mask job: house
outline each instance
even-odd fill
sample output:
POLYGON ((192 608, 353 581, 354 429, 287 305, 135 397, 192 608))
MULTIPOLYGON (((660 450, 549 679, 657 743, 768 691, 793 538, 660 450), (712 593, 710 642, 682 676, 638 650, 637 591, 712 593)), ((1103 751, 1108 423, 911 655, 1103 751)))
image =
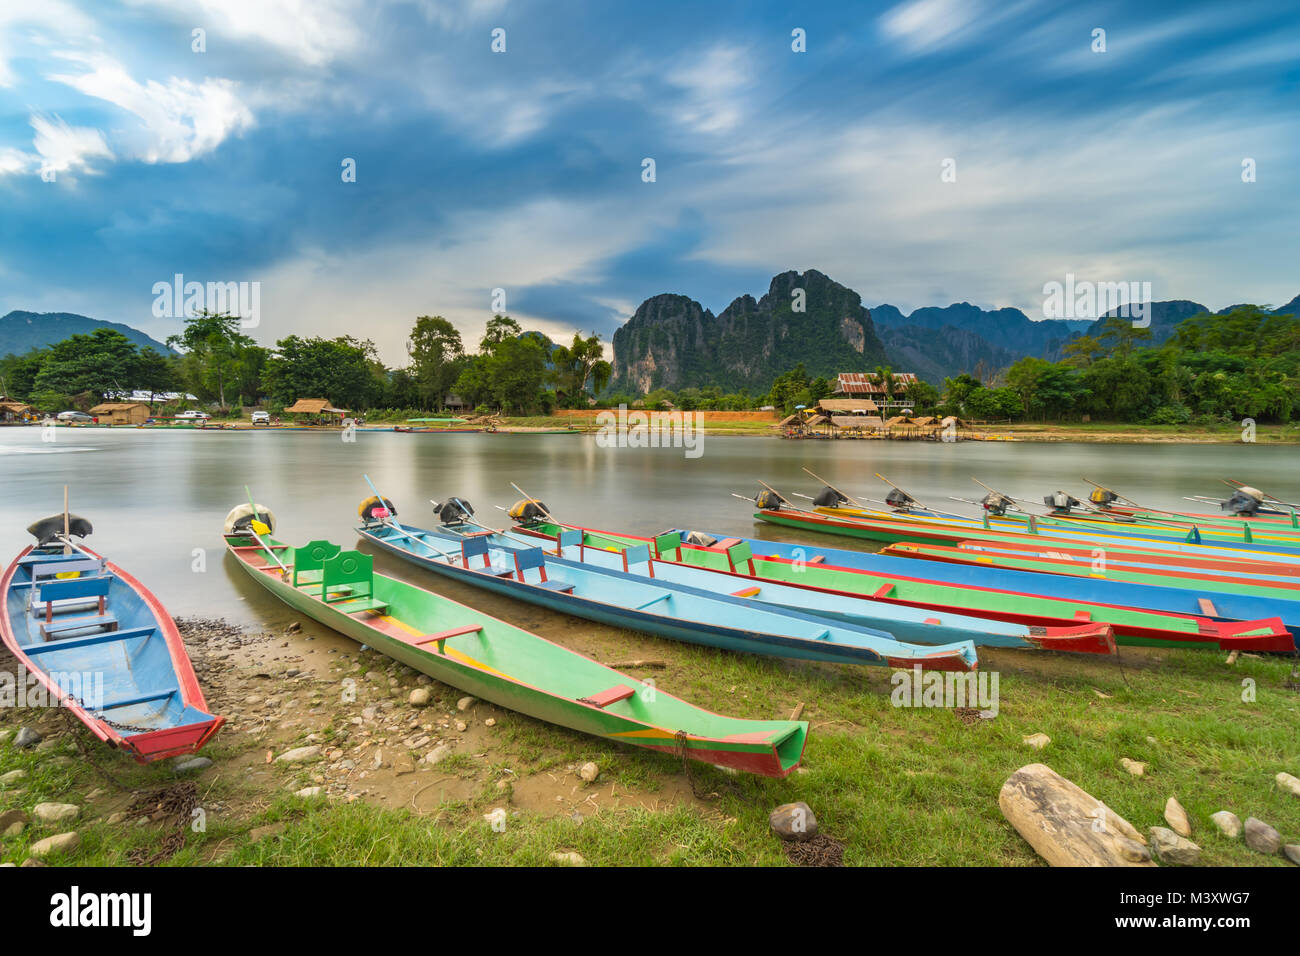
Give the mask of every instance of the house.
POLYGON ((448 410, 461 410, 465 408, 466 404, 460 396, 454 393, 449 393, 446 397, 444 405, 448 410))
POLYGON ((150 416, 149 406, 143 402, 107 402, 94 406, 89 410, 90 414, 96 416, 101 422, 111 425, 136 425, 145 423, 150 416))
POLYGON ((145 389, 135 389, 128 391, 114 391, 105 393, 105 399, 120 402, 143 402, 151 405, 179 401, 194 402, 198 400, 194 394, 170 391, 166 392, 158 392, 145 389))
POLYGON ((876 395, 888 400, 903 394, 909 386, 917 382, 917 377, 914 373, 900 372, 892 373, 890 394, 886 394, 885 386, 876 373, 872 372, 862 373, 838 373, 834 396, 876 395))
POLYGON ((33 411, 33 407, 26 403, 0 395, 0 422, 8 422, 21 421, 33 411))
POLYGON ((308 415, 320 417, 333 416, 343 417, 349 410, 332 407, 328 399, 320 398, 299 398, 293 405, 284 409, 285 414, 293 414, 308 415))
POLYGON ((817 401, 817 408, 822 413, 832 415, 876 415, 879 411, 877 404, 870 398, 828 398, 817 401))

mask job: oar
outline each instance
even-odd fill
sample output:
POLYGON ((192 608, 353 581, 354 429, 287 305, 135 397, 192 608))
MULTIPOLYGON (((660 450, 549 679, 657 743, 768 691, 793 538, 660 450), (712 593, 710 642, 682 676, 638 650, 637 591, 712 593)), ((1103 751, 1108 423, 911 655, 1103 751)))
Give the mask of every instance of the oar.
POLYGON ((919 506, 919 507, 926 508, 916 497, 905 491, 898 485, 876 471, 875 476, 895 490, 897 490, 919 506))
POLYGON ((250 531, 263 549, 279 567, 282 573, 282 577, 289 575, 290 571, 279 559, 274 550, 263 540, 262 535, 267 534, 271 531, 270 527, 257 518, 257 508, 249 486, 245 485, 245 489, 252 512, 250 519, 250 531))
MULTIPOLYGON (((1278 504, 1284 505, 1290 508, 1300 508, 1300 505, 1282 500, 1271 495, 1257 488, 1264 496, 1265 500, 1278 504)), ((1241 487, 1246 484, 1233 479, 1229 479, 1224 481, 1235 487, 1241 487)))
POLYGON ((65 542, 70 536, 70 523, 68 486, 64 485, 64 510, 63 514, 64 520, 64 525, 63 536, 65 540, 64 556, 71 554, 71 547, 65 542))
POLYGON ((556 525, 562 525, 545 507, 540 500, 529 495, 520 488, 515 483, 511 482, 510 485, 528 501, 536 505, 542 513, 556 525))
MULTIPOLYGON (((423 545, 436 552, 448 560, 449 564, 459 562, 459 556, 452 555, 426 540, 415 535, 403 528, 392 516, 391 511, 388 517, 380 519, 380 524, 388 527, 417 544, 423 545)), ((392 500, 386 498, 378 491, 376 487, 366 474, 363 475, 364 480, 381 503, 392 500)))

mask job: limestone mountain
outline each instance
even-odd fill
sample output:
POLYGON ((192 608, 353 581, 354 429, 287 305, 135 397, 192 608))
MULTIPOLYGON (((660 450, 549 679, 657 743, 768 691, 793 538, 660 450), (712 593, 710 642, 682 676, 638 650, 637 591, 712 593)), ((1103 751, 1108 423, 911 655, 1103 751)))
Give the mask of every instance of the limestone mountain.
POLYGON ((110 328, 124 335, 139 348, 151 348, 164 355, 171 354, 171 349, 142 332, 127 325, 99 320, 72 313, 40 313, 15 310, 0 318, 0 356, 11 354, 22 355, 34 349, 43 348, 61 341, 75 334, 89 334, 100 328, 110 328))
POLYGON ((645 392, 660 387, 675 389, 715 385, 731 391, 746 388, 753 392, 766 391, 775 377, 802 362, 810 374, 832 377, 839 371, 872 369, 887 362, 886 352, 859 294, 812 269, 801 274, 792 270, 775 276, 761 300, 743 294, 716 316, 690 297, 664 293, 647 299, 613 336, 614 362, 613 387, 645 392))

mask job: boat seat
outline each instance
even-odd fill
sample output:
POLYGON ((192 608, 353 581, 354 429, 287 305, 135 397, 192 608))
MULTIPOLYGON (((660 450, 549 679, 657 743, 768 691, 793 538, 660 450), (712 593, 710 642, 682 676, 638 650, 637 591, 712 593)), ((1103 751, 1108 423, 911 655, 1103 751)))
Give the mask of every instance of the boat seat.
POLYGON ((636 693, 634 689, 626 685, 621 684, 602 692, 578 699, 580 702, 590 704, 602 709, 614 703, 631 698, 636 693))
POLYGON ((567 593, 571 594, 574 591, 575 585, 571 583, 554 580, 543 581, 535 582, 535 586, 539 586, 543 588, 563 593, 567 593))
POLYGON ((726 551, 738 544, 743 543, 737 538, 725 538, 715 543, 712 547, 713 550, 726 551))
POLYGON ((747 564, 749 574, 753 575, 755 571, 752 551, 748 543, 740 542, 726 549, 728 561, 733 572, 742 573, 741 565, 747 564))
POLYGON ((649 545, 643 543, 625 547, 622 551, 623 569, 625 573, 631 573, 633 565, 646 564, 646 572, 651 579, 655 577, 654 567, 651 558, 649 545))
POLYGON ((344 551, 326 559, 323 564, 320 595, 322 602, 340 609, 349 614, 364 611, 386 611, 389 604, 376 598, 373 592, 374 577, 372 556, 356 551, 344 551))
POLYGON ((541 548, 528 548, 514 551, 517 578, 521 583, 525 583, 564 593, 570 593, 575 586, 566 582, 549 580, 545 563, 545 555, 541 548), (528 581, 525 575, 526 570, 537 569, 539 576, 539 581, 528 581))
POLYGON ((1198 604, 1201 614, 1210 617, 1218 617, 1219 615, 1215 606, 1212 600, 1207 598, 1197 598, 1198 604))
POLYGON ((488 541, 491 532, 482 532, 462 537, 461 549, 462 566, 467 569, 485 571, 501 576, 501 572, 492 569, 488 541), (471 568, 470 558, 480 557, 484 560, 479 568, 471 568))
POLYGON ((761 590, 761 588, 757 586, 744 588, 735 592, 731 592, 731 596, 742 598, 746 598, 755 596, 759 594, 761 590))
POLYGON ((680 561, 682 540, 679 532, 674 531, 665 533, 654 538, 654 547, 656 555, 662 558, 666 552, 671 552, 676 551, 680 561))
POLYGON ((103 562, 93 559, 79 560, 48 561, 31 564, 31 575, 33 582, 39 584, 41 578, 57 578, 62 575, 74 574, 78 576, 99 576, 104 570, 103 562))
POLYGON ((294 555, 292 582, 295 588, 303 584, 320 584, 323 578, 324 562, 340 554, 341 547, 326 540, 314 540, 295 550, 294 555))
POLYGON ((81 630, 94 627, 107 628, 116 628, 118 620, 116 616, 110 613, 82 617, 70 618, 51 623, 47 621, 41 624, 40 633, 47 638, 51 635, 68 631, 81 630))
POLYGON ((420 636, 407 642, 416 647, 435 642, 438 644, 438 653, 444 653, 445 641, 451 638, 464 635, 483 631, 482 625, 472 624, 433 634, 420 636))
POLYGON ((124 641, 137 638, 149 638, 158 631, 154 625, 132 628, 118 629, 99 634, 79 637, 66 637, 22 648, 29 655, 80 648, 108 642, 124 641))
POLYGON ((645 602, 637 606, 634 610, 643 610, 659 602, 672 598, 673 594, 669 591, 663 591, 656 596, 645 602))
MULTIPOLYGON (((102 625, 116 624, 116 617, 106 612, 106 600, 112 581, 110 577, 58 579, 41 584, 38 591, 32 591, 33 605, 44 605, 44 622, 41 628, 42 636, 53 632, 102 625), (98 612, 91 618, 73 618, 54 623, 55 602, 81 602, 75 606, 85 610, 88 598, 93 602, 90 606, 98 612)), ((58 610, 65 612, 74 608, 64 603, 58 610)))
POLYGON ((557 538, 557 553, 564 557, 565 549, 574 546, 578 548, 579 561, 583 560, 585 556, 584 537, 582 530, 574 528, 560 528, 557 538))

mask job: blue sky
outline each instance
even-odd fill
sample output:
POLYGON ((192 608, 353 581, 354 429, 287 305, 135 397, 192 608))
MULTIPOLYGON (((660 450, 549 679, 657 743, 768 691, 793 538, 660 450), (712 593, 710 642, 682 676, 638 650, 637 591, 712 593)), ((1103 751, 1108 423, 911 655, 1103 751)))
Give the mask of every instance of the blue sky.
POLYGON ((10 0, 0 8, 0 310, 74 311, 167 335, 180 320, 153 316, 153 285, 182 272, 187 280, 260 282, 262 315, 253 335, 267 345, 290 333, 371 337, 391 364, 404 361, 404 337, 417 314, 443 313, 475 341, 500 287, 512 316, 558 337, 579 329, 609 336, 647 295, 684 292, 717 311, 742 292, 760 296, 779 270, 817 268, 861 292, 866 303, 913 308, 962 300, 1041 314, 1043 284, 1056 280, 1151 281, 1154 298, 1190 298, 1216 308, 1243 301, 1282 304, 1300 292, 1300 5, 1250 2, 1045 3, 1016 0, 908 0, 892 3, 514 3, 489 0, 10 0), (341 181, 343 158, 356 159, 357 182, 341 181), (644 158, 655 159, 656 182, 641 181, 644 158), (806 31, 806 53, 791 50, 794 29, 806 31), (1244 159, 1255 160, 1256 182, 1242 182, 1244 159), (193 52, 193 29, 205 30, 206 52, 193 52), (495 28, 505 30, 505 53, 491 51, 495 28), (955 160, 956 182, 941 181, 944 160, 955 160), (1105 30, 1105 52, 1093 52, 1095 29, 1105 30))

